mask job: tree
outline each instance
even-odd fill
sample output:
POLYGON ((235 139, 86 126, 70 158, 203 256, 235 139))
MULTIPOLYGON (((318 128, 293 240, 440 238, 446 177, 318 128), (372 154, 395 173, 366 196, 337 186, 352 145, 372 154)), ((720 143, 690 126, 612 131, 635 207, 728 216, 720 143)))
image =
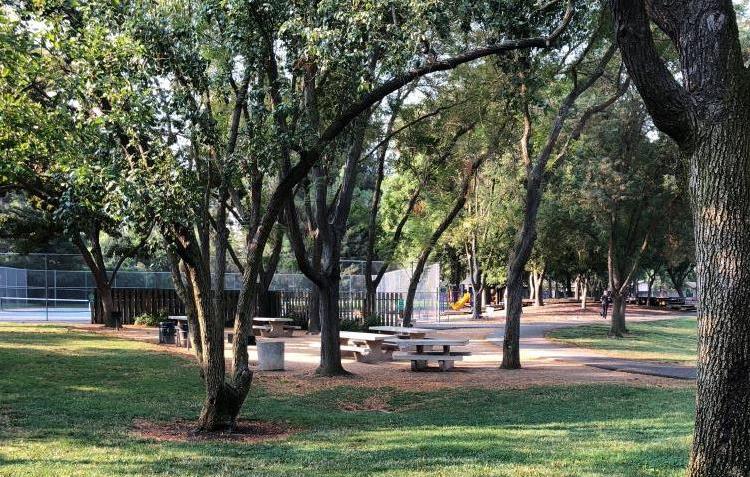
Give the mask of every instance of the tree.
POLYGON ((679 297, 684 298, 684 284, 695 268, 695 245, 693 233, 693 224, 687 200, 682 200, 683 198, 687 199, 686 195, 681 194, 676 201, 671 214, 666 221, 666 228, 663 241, 664 245, 662 254, 666 273, 673 285, 679 297))
POLYGON ((55 5, 46 10, 39 6, 18 4, 0 12, 0 53, 4 59, 0 71, 0 114, 3 118, 0 135, 3 154, 0 163, 0 193, 14 193, 16 206, 9 208, 3 218, 3 233, 20 240, 44 241, 63 236, 77 248, 91 273, 102 304, 105 325, 113 326, 112 284, 122 264, 145 244, 154 221, 130 222, 128 208, 117 180, 129 162, 143 158, 143 151, 131 147, 134 137, 146 141, 153 135, 153 115, 147 100, 131 88, 143 76, 137 65, 142 51, 121 24, 124 12, 116 8, 99 15, 91 5, 78 9, 55 5), (27 28, 28 22, 37 22, 40 28, 27 28))
MULTIPOLYGON (((252 320, 266 245, 282 213, 288 210, 297 187, 351 129, 362 125, 359 120, 384 98, 422 76, 452 69, 465 63, 519 48, 549 48, 571 20, 572 8, 568 2, 563 13, 554 8, 544 14, 554 26, 542 28, 543 34, 518 40, 484 42, 471 23, 465 24, 461 35, 452 35, 453 15, 443 10, 425 10, 412 2, 358 5, 358 16, 342 15, 351 6, 346 2, 329 2, 317 8, 292 2, 234 4, 221 8, 199 8, 180 3, 159 5, 136 16, 133 22, 142 39, 160 53, 151 58, 157 68, 157 75, 185 92, 176 96, 161 88, 160 95, 177 109, 165 119, 164 131, 179 125, 190 134, 180 134, 190 164, 201 165, 200 187, 186 192, 203 191, 203 204, 195 218, 201 222, 200 235, 180 221, 164 221, 162 230, 184 262, 196 264, 187 271, 199 286, 197 302, 204 302, 195 331, 203 345, 203 371, 206 396, 199 421, 200 430, 232 428, 252 382, 246 344, 252 330, 252 320), (234 328, 232 368, 228 374, 224 368, 223 343, 219 325, 221 302, 209 307, 210 289, 209 237, 205 223, 210 222, 209 206, 216 205, 217 267, 224 267, 223 253, 227 235, 223 218, 230 214, 229 201, 245 233, 243 275, 234 328), (210 108, 215 76, 230 88, 220 87, 218 98, 228 110, 230 138, 242 118, 246 120, 247 150, 231 153, 230 142, 219 141, 226 149, 215 146, 210 108), (375 59, 377 78, 359 75, 375 59), (356 84, 354 96, 339 93, 341 84, 356 84), (240 180, 228 173, 238 156, 242 166, 235 168, 240 180), (402 32, 426 32, 419 36, 402 32)), ((337 321, 329 331, 322 322, 322 335, 334 338, 323 342, 323 346, 338 347, 337 321)), ((176 218, 180 208, 171 202, 163 203, 173 211, 164 217, 176 218)))
POLYGON ((629 73, 638 89, 657 128, 673 139, 689 159, 690 171, 689 178, 697 263, 696 270, 701 299, 698 315, 699 330, 696 422, 688 476, 750 475, 750 382, 747 371, 750 367, 750 328, 746 304, 750 283, 750 184, 750 83, 741 48, 735 11, 731 1, 692 0, 678 3, 611 0, 617 40, 629 73), (651 29, 651 21, 663 32, 679 55, 681 83, 675 79, 657 50, 651 29))
POLYGON ((620 337, 628 331, 625 322, 626 295, 642 266, 642 262, 653 242, 659 243, 660 229, 673 213, 679 192, 676 184, 680 161, 675 161, 674 150, 662 141, 651 140, 648 136, 647 114, 639 99, 628 95, 606 116, 594 122, 586 135, 587 140, 581 152, 589 158, 582 194, 606 235, 608 280, 613 302, 610 335, 620 337))
MULTIPOLYGON (((523 131, 519 144, 520 162, 526 173, 523 181, 524 207, 523 218, 508 263, 506 294, 506 322, 503 346, 503 359, 501 367, 505 369, 517 369, 521 367, 520 356, 520 321, 522 312, 523 276, 536 236, 536 220, 545 185, 556 165, 561 163, 570 145, 578 139, 588 120, 593 116, 605 110, 623 94, 627 86, 627 81, 621 81, 616 72, 617 84, 615 93, 582 111, 566 140, 562 140, 566 123, 576 112, 576 105, 581 97, 594 86, 605 71, 615 52, 614 45, 601 47, 601 32, 598 26, 592 35, 579 44, 581 52, 571 61, 566 53, 562 56, 559 69, 553 69, 553 78, 562 70, 570 76, 571 84, 569 91, 561 100, 556 110, 545 138, 535 142, 532 103, 535 93, 539 93, 542 87, 529 89, 531 79, 529 70, 533 65, 531 57, 522 58, 521 81, 519 87, 519 107, 523 125, 523 131), (590 55, 599 54, 587 76, 580 76, 591 59, 590 55)), ((548 120, 547 114, 542 114, 542 120, 548 120)), ((533 78, 535 83, 541 83, 540 78, 533 78)), ((544 63, 544 58, 534 60, 544 63)))

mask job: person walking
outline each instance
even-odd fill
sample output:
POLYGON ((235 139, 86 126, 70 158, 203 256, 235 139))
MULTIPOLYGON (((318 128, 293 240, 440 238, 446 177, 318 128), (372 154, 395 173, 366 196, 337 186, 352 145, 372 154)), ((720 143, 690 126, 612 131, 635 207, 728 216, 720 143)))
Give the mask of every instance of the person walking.
POLYGON ((606 292, 602 294, 601 299, 601 317, 606 320, 609 305, 612 301, 611 294, 611 290, 607 290, 606 292))

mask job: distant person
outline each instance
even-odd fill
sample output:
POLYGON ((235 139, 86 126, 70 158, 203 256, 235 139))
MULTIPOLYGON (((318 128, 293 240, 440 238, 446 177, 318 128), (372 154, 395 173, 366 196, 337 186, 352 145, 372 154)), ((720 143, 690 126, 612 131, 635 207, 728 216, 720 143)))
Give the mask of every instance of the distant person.
POLYGON ((603 319, 606 319, 609 306, 609 305, 612 301, 611 295, 611 291, 607 290, 606 292, 602 294, 601 301, 601 315, 603 319))

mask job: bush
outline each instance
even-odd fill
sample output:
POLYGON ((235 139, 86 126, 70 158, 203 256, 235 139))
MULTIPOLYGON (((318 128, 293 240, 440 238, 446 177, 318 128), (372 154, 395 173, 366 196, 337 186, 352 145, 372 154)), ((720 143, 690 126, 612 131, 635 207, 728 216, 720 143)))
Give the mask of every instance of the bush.
POLYGON ((302 330, 308 330, 308 320, 307 313, 302 311, 293 311, 288 313, 286 317, 294 320, 292 324, 295 326, 300 326, 302 330))
POLYGON ((364 332, 369 331, 370 326, 378 326, 382 324, 382 321, 380 317, 376 315, 371 315, 364 318, 363 320, 359 319, 344 319, 340 321, 340 327, 341 331, 351 331, 364 332))
POLYGON ((168 316, 166 312, 160 311, 161 312, 149 313, 145 313, 135 318, 134 323, 136 325, 152 327, 158 326, 161 321, 166 321, 168 316))

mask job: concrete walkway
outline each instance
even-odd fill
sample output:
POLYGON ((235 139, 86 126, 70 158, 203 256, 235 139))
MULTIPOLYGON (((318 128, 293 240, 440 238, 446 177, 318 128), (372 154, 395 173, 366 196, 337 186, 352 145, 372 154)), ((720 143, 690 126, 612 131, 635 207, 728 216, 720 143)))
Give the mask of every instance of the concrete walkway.
MULTIPOLYGON (((596 350, 566 345, 549 340, 545 336, 549 331, 560 328, 598 323, 609 323, 601 319, 574 320, 561 317, 552 321, 535 321, 531 323, 524 323, 522 317, 520 345, 522 362, 537 360, 572 362, 592 367, 614 371, 663 377, 686 380, 696 379, 696 368, 692 366, 639 360, 628 360, 611 357, 596 350)), ((420 323, 416 326, 438 329, 450 329, 485 328, 493 330, 486 340, 502 348, 505 327, 502 320, 490 322, 457 321, 452 323, 420 323)), ((662 315, 653 317, 634 317, 628 321, 632 322, 653 321, 678 318, 678 315, 662 315)))

